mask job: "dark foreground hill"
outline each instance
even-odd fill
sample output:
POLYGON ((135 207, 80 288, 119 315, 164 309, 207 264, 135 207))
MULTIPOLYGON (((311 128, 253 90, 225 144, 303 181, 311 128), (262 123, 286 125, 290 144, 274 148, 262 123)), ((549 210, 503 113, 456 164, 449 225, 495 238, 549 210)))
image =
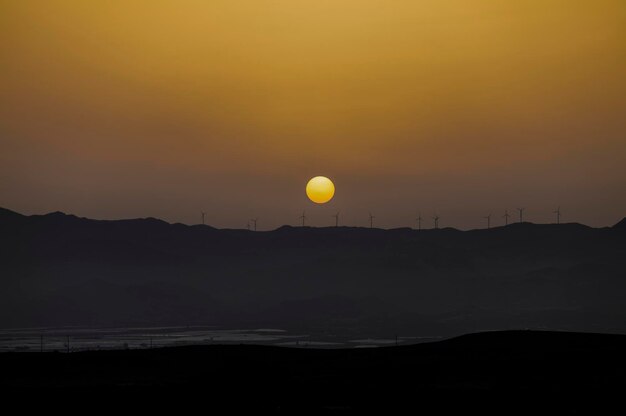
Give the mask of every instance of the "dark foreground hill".
POLYGON ((439 415, 454 411, 470 414, 602 414, 616 404, 615 414, 621 413, 623 391, 626 386, 626 336, 615 335, 522 331, 473 334, 429 344, 368 349, 319 350, 246 345, 179 347, 145 350, 128 350, 69 353, 0 353, 0 389, 8 400, 30 399, 21 404, 33 408, 76 410, 162 411, 173 405, 177 413, 189 410, 211 413, 217 409, 296 412, 338 412, 406 410, 415 413, 435 410, 439 415))
POLYGON ((85 325, 92 326, 183 325, 217 325, 221 327, 277 327, 320 336, 338 334, 376 337, 450 335, 489 329, 541 328, 602 332, 626 332, 626 305, 622 300, 626 289, 626 229, 623 221, 613 227, 593 228, 578 224, 544 225, 524 223, 484 230, 462 231, 451 229, 436 230, 284 227, 268 232, 217 229, 207 226, 189 226, 152 219, 97 221, 59 213, 37 216, 25 216, 0 208, 0 327, 85 325))

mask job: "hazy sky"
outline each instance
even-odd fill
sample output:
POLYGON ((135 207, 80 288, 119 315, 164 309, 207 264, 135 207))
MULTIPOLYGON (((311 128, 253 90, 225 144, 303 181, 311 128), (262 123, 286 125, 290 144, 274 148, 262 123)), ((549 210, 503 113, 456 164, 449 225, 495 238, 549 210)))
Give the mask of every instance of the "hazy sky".
POLYGON ((343 225, 367 225, 369 210, 380 227, 411 226, 419 209, 428 227, 435 212, 441 217, 440 226, 483 227, 485 214, 493 213, 492 225, 499 223, 505 208, 527 207, 528 221, 552 222, 554 209, 560 204, 564 220, 609 226, 626 215, 626 1, 476 0, 340 0, 52 1, 0 0, 0 206, 30 214, 57 210, 95 218, 159 217, 173 222, 198 223, 203 209, 208 222, 219 227, 245 227, 248 218, 258 216, 261 229, 296 223, 304 208, 312 225, 333 225, 331 215, 340 210, 343 225), (305 198, 306 180, 315 175, 327 175, 336 183, 336 196, 328 205, 316 206, 305 198))

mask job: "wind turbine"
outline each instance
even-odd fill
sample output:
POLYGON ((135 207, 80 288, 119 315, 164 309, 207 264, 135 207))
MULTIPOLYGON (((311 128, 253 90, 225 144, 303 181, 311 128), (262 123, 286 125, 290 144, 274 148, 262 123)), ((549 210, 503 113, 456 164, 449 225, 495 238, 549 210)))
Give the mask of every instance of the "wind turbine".
POLYGON ((421 213, 418 212, 418 217, 416 219, 418 226, 418 230, 421 230, 421 224, 422 220, 421 213))
POLYGON ((522 223, 523 221, 523 211, 527 208, 517 208, 517 209, 519 213, 519 222, 522 223))
POLYGON ((305 225, 305 221, 306 217, 305 215, 305 211, 303 211, 302 215, 298 218, 302 219, 302 227, 306 226, 305 225))
POLYGON ((258 217, 256 218, 254 218, 250 220, 254 225, 253 227, 254 231, 257 231, 257 225, 258 217))
POLYGON ((205 225, 205 220, 206 212, 202 211, 201 210, 202 224, 205 225))
POLYGON ((483 218, 487 219, 487 229, 490 229, 490 221, 492 213, 491 215, 491 213, 483 218))
POLYGON ((334 215, 331 216, 335 218, 335 227, 338 227, 339 213, 341 212, 338 212, 334 215))
POLYGON ((249 232, 250 228, 250 221, 248 221, 247 224, 247 229, 249 232))
POLYGON ((439 216, 435 214, 435 216, 433 217, 435 228, 436 229, 438 229, 438 226, 439 216))
POLYGON ((374 217, 370 211, 369 215, 370 223, 370 228, 373 228, 373 220, 375 217, 375 215, 374 217))
POLYGON ((505 215, 504 213, 503 218, 505 218, 505 225, 508 225, 508 220, 510 216, 508 213, 508 210, 505 210, 505 215))
POLYGON ((560 224, 560 215, 561 217, 560 207, 558 207, 556 211, 552 212, 556 214, 557 225, 558 224, 560 224))

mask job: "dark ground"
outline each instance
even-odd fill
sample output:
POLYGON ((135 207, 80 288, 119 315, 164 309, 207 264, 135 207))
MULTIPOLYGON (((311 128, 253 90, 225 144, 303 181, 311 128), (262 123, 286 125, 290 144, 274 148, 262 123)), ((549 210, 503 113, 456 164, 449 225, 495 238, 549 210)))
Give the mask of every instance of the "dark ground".
POLYGON ((205 413, 218 409, 301 413, 305 412, 344 413, 378 410, 385 414, 390 410, 410 410, 414 413, 426 411, 490 414, 606 414, 614 406, 611 414, 624 414, 623 396, 626 386, 626 336, 618 335, 525 331, 479 333, 427 344, 369 349, 346 349, 326 350, 243 345, 182 347, 140 350, 63 353, 6 353, 0 355, 0 388, 8 401, 16 400, 28 409, 41 408, 58 411, 142 411, 169 410, 177 414, 187 410, 205 413))

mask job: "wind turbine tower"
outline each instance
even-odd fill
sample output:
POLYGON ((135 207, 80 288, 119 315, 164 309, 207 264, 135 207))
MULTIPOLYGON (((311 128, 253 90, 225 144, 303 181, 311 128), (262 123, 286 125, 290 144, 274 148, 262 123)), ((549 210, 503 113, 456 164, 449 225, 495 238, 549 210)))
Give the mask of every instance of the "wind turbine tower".
POLYGON ((505 210, 505 215, 504 213, 503 218, 505 218, 505 226, 508 225, 508 220, 510 216, 508 213, 508 210, 505 210))
POLYGON ((418 226, 418 230, 421 230, 421 224, 422 220, 421 213, 418 213, 418 217, 416 219, 418 226))
POLYGON ((560 224, 560 215, 561 217, 560 207, 558 207, 556 211, 552 212, 555 214, 556 214, 556 223, 559 224, 560 224))
POLYGON ((490 214, 484 217, 487 221, 487 229, 490 229, 490 223, 491 215, 493 214, 490 214))
POLYGON ((339 213, 338 211, 336 214, 331 217, 334 217, 335 219, 335 227, 338 227, 339 213))
POLYGON ((373 228, 373 220, 375 217, 375 215, 374 217, 370 211, 369 215, 370 223, 370 228, 373 228))
POLYGON ((257 231, 257 225, 258 217, 256 218, 254 218, 250 220, 253 224, 253 230, 256 231, 257 231))
POLYGON ((302 227, 306 226, 305 225, 305 221, 306 217, 305 215, 305 211, 303 211, 302 215, 298 218, 302 219, 302 227))
POLYGON ((202 211, 201 210, 202 224, 205 225, 205 220, 206 212, 202 211))
POLYGON ((433 217, 435 229, 438 229, 438 225, 439 217, 440 216, 436 215, 433 217))
POLYGON ((522 223, 523 221, 523 211, 527 208, 517 208, 517 209, 519 213, 519 222, 522 223))

